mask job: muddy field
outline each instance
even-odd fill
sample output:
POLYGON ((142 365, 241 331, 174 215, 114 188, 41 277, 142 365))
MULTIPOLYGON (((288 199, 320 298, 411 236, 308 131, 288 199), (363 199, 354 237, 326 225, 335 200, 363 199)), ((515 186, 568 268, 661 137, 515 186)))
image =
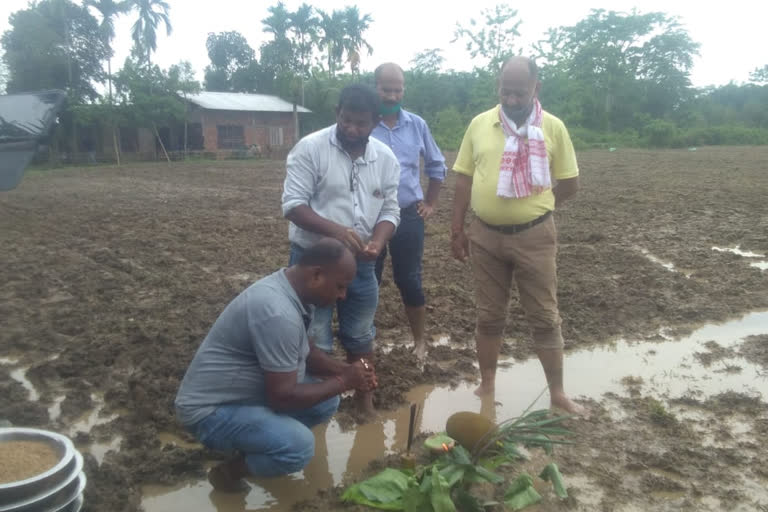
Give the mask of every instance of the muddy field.
MULTIPOLYGON (((189 440, 173 419, 172 400, 188 362, 220 310, 249 283, 288 262, 287 227, 279 208, 284 166, 280 161, 249 161, 56 170, 29 173, 17 190, 0 194, 0 348, 0 420, 70 432, 81 448, 120 435, 121 443, 101 461, 87 456, 86 510, 132 511, 140 508, 142 485, 171 484, 204 475, 204 463, 216 456, 194 446, 164 444, 157 435, 170 434, 189 440)), ((556 214, 559 232, 559 294, 568 350, 606 344, 620 337, 657 340, 660 327, 672 335, 683 335, 698 325, 768 308, 768 272, 749 262, 761 260, 711 248, 736 248, 764 255, 768 253, 768 148, 701 148, 696 151, 596 151, 579 154, 583 188, 576 199, 556 214)), ((749 491, 749 485, 768 486, 764 437, 768 432, 768 405, 745 393, 725 393, 714 399, 681 398, 667 405, 630 373, 624 392, 588 402, 593 417, 572 424, 582 442, 558 453, 557 460, 566 477, 577 474, 568 502, 547 501, 542 510, 643 510, 723 508, 768 511, 749 491), (704 440, 714 439, 714 447, 704 448, 704 440)), ((452 176, 442 194, 438 213, 428 225, 424 271, 429 333, 450 337, 450 344, 434 348, 423 371, 415 367, 409 350, 401 347, 379 357, 380 390, 375 401, 383 410, 402 404, 406 391, 422 383, 455 384, 474 377, 472 286, 467 266, 450 259, 449 228, 452 176)), ((376 322, 381 345, 397 345, 409 336, 396 289, 386 273, 376 322)), ((504 352, 520 360, 529 357, 526 323, 517 303, 512 301, 504 352)), ((766 366, 765 336, 752 336, 734 350, 754 363, 766 366)), ((339 508, 336 488, 314 502, 317 511, 339 508)), ((701 366, 728 355, 710 345, 698 360, 701 366)), ((340 423, 351 427, 355 420, 342 411, 340 423)))

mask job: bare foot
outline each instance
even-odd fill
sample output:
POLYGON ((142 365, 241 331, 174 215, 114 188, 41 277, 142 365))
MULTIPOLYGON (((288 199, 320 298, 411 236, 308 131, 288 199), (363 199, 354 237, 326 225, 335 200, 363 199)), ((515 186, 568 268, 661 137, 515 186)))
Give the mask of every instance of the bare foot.
POLYGON ((485 383, 481 383, 481 384, 474 392, 474 394, 481 397, 489 395, 493 395, 495 392, 495 383, 491 383, 489 384, 485 383))
POLYGON ((566 413, 585 418, 588 416, 588 412, 586 408, 574 402, 564 394, 560 395, 551 395, 551 407, 562 410, 566 413))
POLYGON ((222 463, 212 468, 208 473, 208 479, 215 490, 223 492, 232 493, 245 492, 251 488, 243 479, 236 474, 235 466, 244 464, 244 460, 229 459, 231 460, 222 463))
POLYGON ((357 408, 356 415, 358 422, 364 423, 375 420, 378 416, 378 414, 373 404, 373 392, 365 392, 355 391, 355 400, 357 408))
POLYGON ((427 355, 428 348, 425 342, 419 342, 421 343, 416 343, 414 347, 414 353, 417 359, 421 361, 425 359, 427 355))

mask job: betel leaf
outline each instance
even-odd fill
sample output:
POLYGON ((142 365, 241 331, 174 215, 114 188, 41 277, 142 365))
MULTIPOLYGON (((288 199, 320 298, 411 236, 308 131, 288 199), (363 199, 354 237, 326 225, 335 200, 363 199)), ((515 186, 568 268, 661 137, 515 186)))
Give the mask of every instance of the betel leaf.
POLYGON ((488 482, 493 483, 500 483, 504 481, 503 477, 479 465, 477 466, 473 466, 468 469, 465 480, 472 483, 488 482))
POLYGON ((432 451, 438 452, 445 451, 450 451, 444 449, 443 445, 444 445, 450 448, 455 446, 455 440, 446 434, 443 433, 434 435, 428 438, 424 442, 424 446, 432 451))
POLYGON ((349 487, 341 497, 341 501, 349 501, 377 508, 388 510, 403 510, 403 496, 409 487, 409 483, 412 477, 401 471, 392 468, 388 468, 364 481, 349 487))
POLYGON ((458 464, 468 465, 472 464, 471 458, 469 452, 463 447, 457 444, 452 451, 448 454, 450 458, 458 464))
POLYGON ((455 464, 452 464, 440 469, 440 472, 447 482, 450 488, 452 487, 461 480, 464 476, 466 469, 464 466, 460 466, 455 464))
POLYGON ((533 479, 527 473, 522 473, 517 479, 513 481, 504 496, 504 502, 506 506, 515 511, 520 510, 528 506, 539 502, 542 498, 533 486, 533 479))
POLYGON ((437 468, 433 468, 431 475, 432 487, 430 493, 430 502, 434 511, 435 512, 456 512, 455 506, 451 498, 451 490, 445 478, 440 473, 437 468))
POLYGON ((413 485, 408 488, 404 494, 402 503, 404 512, 423 512, 431 509, 429 496, 422 491, 419 485, 413 485))
POLYGON ((456 489, 456 496, 455 503, 459 510, 463 512, 485 512, 484 507, 480 500, 471 494, 463 488, 456 489))
POLYGON ((564 499, 568 497, 567 491, 562 476, 556 463, 552 462, 547 465, 540 474, 539 477, 546 481, 551 481, 554 490, 557 496, 564 499))

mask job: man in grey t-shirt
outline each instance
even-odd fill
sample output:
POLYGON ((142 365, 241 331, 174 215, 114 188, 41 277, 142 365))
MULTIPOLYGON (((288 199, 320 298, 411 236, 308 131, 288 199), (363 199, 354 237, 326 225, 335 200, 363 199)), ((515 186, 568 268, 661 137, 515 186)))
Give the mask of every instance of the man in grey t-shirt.
POLYGON ((216 489, 227 491, 241 490, 245 484, 241 479, 247 475, 274 476, 300 471, 314 455, 314 438, 309 428, 329 419, 337 409, 341 392, 353 389, 368 392, 377 385, 373 368, 363 360, 347 363, 335 360, 309 342, 307 331, 313 306, 323 307, 345 297, 348 286, 356 274, 355 258, 342 242, 325 238, 310 246, 295 265, 278 271, 254 283, 231 302, 218 318, 195 355, 182 381, 175 402, 178 420, 206 446, 215 450, 236 453, 234 457, 211 470, 209 480, 216 489))

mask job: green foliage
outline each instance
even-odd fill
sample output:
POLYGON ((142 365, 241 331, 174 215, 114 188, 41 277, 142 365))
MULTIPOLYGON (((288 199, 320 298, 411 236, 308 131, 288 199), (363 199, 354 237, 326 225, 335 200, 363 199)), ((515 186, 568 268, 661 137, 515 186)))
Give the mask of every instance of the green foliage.
POLYGON ((44 0, 37 3, 31 3, 29 7, 11 14, 9 21, 11 28, 2 35, 2 43, 5 53, 3 57, 8 67, 9 75, 7 86, 8 93, 56 88, 66 90, 72 103, 95 100, 99 97, 93 84, 104 82, 105 75, 101 64, 109 54, 108 45, 101 35, 98 22, 86 9, 67 0, 44 0))
POLYGON ((504 504, 510 509, 516 511, 537 503, 542 499, 540 494, 534 489, 532 476, 522 472, 512 483, 504 495, 504 504))
POLYGON ((484 59, 484 66, 478 66, 488 71, 497 72, 504 60, 514 54, 514 39, 520 35, 518 29, 522 20, 516 20, 518 12, 507 4, 498 4, 492 9, 484 9, 481 13, 483 20, 480 24, 473 18, 469 20, 469 26, 464 26, 457 22, 452 43, 461 40, 465 41, 465 48, 473 59, 480 57, 484 59))
POLYGON ((454 107, 452 106, 438 112, 434 117, 431 127, 433 136, 439 147, 446 149, 457 149, 460 145, 467 126, 466 118, 454 107))
MULTIPOLYGON (((724 144, 768 144, 768 64, 750 73, 750 83, 693 89, 688 76, 699 47, 675 18, 659 12, 642 13, 595 10, 572 26, 554 27, 534 46, 542 87, 539 97, 545 109, 565 121, 577 149, 636 147, 674 148, 724 144)), ((3 63, 0 67, 0 92, 6 83, 8 93, 51 88, 67 89, 72 108, 62 114, 59 132, 67 131, 70 119, 81 123, 90 116, 105 116, 134 124, 168 123, 184 112, 177 93, 196 91, 192 69, 164 72, 151 65, 150 58, 157 44, 157 29, 172 30, 168 3, 161 0, 85 0, 82 7, 69 0, 40 0, 10 15, 10 29, 2 35, 3 63), (101 103, 112 103, 110 45, 116 17, 132 9, 134 46, 129 64, 116 75, 120 80, 114 109, 101 109, 101 103), (96 89, 107 80, 108 87, 103 101, 96 89), (79 104, 93 104, 93 109, 73 109, 79 104)), ((270 7, 261 28, 270 37, 256 52, 238 32, 210 33, 206 42, 210 64, 205 71, 205 89, 210 90, 274 94, 302 104, 314 112, 302 117, 302 134, 333 124, 339 89, 352 82, 374 83, 371 74, 360 74, 361 57, 372 50, 365 36, 375 20, 354 6, 326 12, 304 3, 292 11, 279 1, 270 7)), ((500 4, 474 19, 457 25, 455 34, 479 64, 473 72, 441 71, 444 61, 440 48, 427 49, 416 55, 406 73, 405 107, 425 119, 442 150, 457 150, 470 120, 497 103, 497 66, 514 51, 521 24, 514 9, 500 4)))
POLYGON ((183 121, 186 112, 184 103, 177 93, 182 89, 186 88, 189 92, 194 92, 195 85, 184 76, 184 65, 168 74, 155 65, 144 66, 127 58, 122 70, 115 77, 116 97, 121 113, 121 121, 132 126, 144 126, 163 125, 171 121, 183 121))
MULTIPOLYGON (((410 512, 454 512, 458 509, 467 512, 482 511, 487 503, 483 503, 476 497, 470 494, 472 484, 480 483, 501 484, 506 481, 503 477, 489 468, 513 463, 522 457, 513 445, 539 446, 549 451, 553 443, 562 442, 554 440, 552 436, 567 435, 571 433, 558 425, 567 417, 548 417, 548 411, 525 411, 521 416, 501 423, 483 446, 473 454, 457 443, 450 452, 440 454, 434 461, 425 466, 419 466, 413 471, 400 471, 388 468, 368 480, 351 486, 341 497, 342 501, 359 503, 377 508, 410 512)), ((539 501, 541 497, 532 486, 534 479, 522 472, 505 493, 505 504, 514 511, 539 501)), ((551 481, 558 497, 568 497, 562 477, 556 464, 550 463, 541 471, 540 478, 551 481)), ((436 443, 445 441, 445 437, 439 435, 434 438, 436 443)))
POLYGON ((664 407, 662 403, 655 399, 651 398, 649 401, 649 412, 651 421, 662 426, 672 426, 677 425, 678 421, 676 417, 664 407))
POLYGON ((430 49, 425 49, 424 51, 417 53, 415 57, 410 61, 411 67, 414 73, 427 74, 433 75, 439 72, 445 60, 445 59, 442 55, 442 49, 438 48, 434 48, 430 49))
POLYGON ((539 477, 545 481, 551 482, 554 490, 557 496, 565 500, 568 496, 567 491, 562 476, 556 463, 552 462, 545 467, 540 474, 539 477))
POLYGON ((762 67, 754 69, 750 74, 750 82, 760 85, 768 85, 768 63, 762 67))
MULTIPOLYGON (((690 95, 689 73, 699 47, 675 19, 659 12, 641 14, 636 11, 627 14, 595 9, 583 20, 574 25, 550 30, 547 38, 534 46, 545 78, 556 77, 558 83, 583 94, 574 99, 581 102, 580 125, 585 128, 600 130, 622 130, 633 126, 634 112, 647 112, 654 117, 661 117, 675 108, 690 95)), ((568 103, 574 97, 570 94, 561 96, 561 101, 568 103)), ((549 109, 558 112, 560 105, 547 103, 549 109)))
POLYGON ((170 35, 172 31, 172 27, 169 14, 170 8, 169 4, 163 0, 126 0, 131 9, 136 11, 137 18, 131 30, 132 39, 140 57, 140 62, 148 66, 151 61, 151 54, 157 49, 157 31, 161 24, 165 26, 166 34, 170 35))
POLYGON ((209 33, 206 42, 206 47, 211 64, 205 68, 205 89, 209 91, 232 92, 261 92, 268 88, 274 76, 257 62, 254 52, 243 35, 235 31, 217 33, 209 33))

